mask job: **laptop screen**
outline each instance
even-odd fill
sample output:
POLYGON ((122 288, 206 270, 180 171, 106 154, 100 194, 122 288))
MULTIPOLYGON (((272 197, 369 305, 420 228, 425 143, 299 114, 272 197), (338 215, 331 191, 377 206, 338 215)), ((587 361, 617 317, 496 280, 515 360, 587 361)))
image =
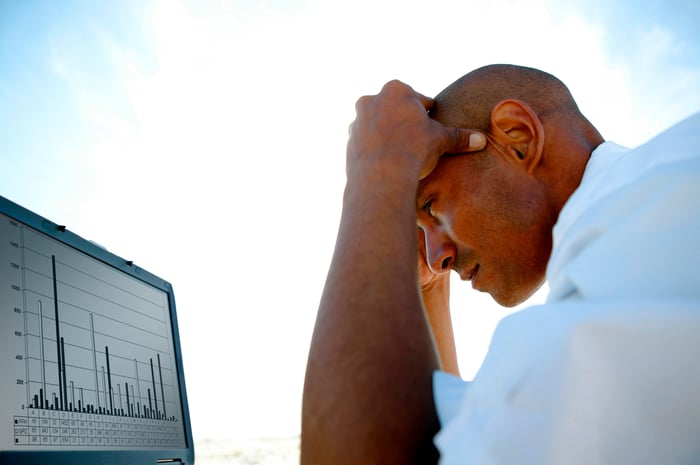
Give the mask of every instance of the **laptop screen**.
POLYGON ((0 340, 0 411, 5 418, 0 422, 0 463, 151 463, 164 462, 193 463, 194 458, 182 369, 173 293, 168 283, 65 229, 4 199, 0 198, 0 314, 0 324, 5 334, 0 340))

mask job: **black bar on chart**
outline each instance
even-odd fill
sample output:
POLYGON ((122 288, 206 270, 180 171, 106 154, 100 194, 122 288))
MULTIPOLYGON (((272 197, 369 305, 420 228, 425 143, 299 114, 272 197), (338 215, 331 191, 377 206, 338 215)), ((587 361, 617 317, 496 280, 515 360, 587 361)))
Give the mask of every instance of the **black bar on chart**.
POLYGON ((105 346, 105 354, 107 369, 108 390, 109 396, 109 403, 110 413, 114 412, 114 408, 112 400, 112 387, 111 378, 110 363, 108 346, 105 346))
POLYGON ((127 407, 127 412, 128 416, 132 417, 131 404, 130 406, 129 389, 128 382, 125 382, 126 399, 127 407))
MULTIPOLYGON (((58 363, 57 364, 58 372, 59 394, 63 393, 61 384, 62 376, 61 370, 62 366, 61 359, 60 335, 59 322, 59 314, 57 290, 56 267, 56 260, 55 255, 52 255, 52 272, 53 290, 54 302, 56 334, 57 358, 58 363)), ((62 394, 59 404, 60 410, 63 410, 62 394)))
POLYGON ((62 374, 63 377, 62 380, 63 391, 60 393, 62 397, 62 405, 64 410, 69 410, 67 391, 66 372, 66 364, 65 349, 64 338, 62 335, 61 340, 61 352, 62 374))
POLYGON ((161 366, 160 355, 161 354, 157 353, 157 360, 158 364, 159 378, 161 390, 161 395, 163 410, 163 418, 167 418, 166 411, 165 399, 164 390, 162 373, 161 366))
POLYGON ((153 397, 155 408, 155 412, 154 418, 159 418, 158 405, 157 401, 156 386, 154 374, 153 358, 150 358, 150 364, 152 379, 153 393, 153 397))

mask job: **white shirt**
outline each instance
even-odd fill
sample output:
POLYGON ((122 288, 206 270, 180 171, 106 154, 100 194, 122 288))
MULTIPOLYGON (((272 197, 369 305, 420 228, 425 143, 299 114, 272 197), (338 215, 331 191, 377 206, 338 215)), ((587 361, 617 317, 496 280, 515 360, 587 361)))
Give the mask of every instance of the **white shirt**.
POLYGON ((555 465, 582 464, 700 464, 700 241, 700 114, 686 120, 633 151, 606 142, 593 152, 580 185, 561 212, 553 232, 554 244, 547 271, 550 294, 546 303, 506 317, 497 327, 488 353, 474 381, 468 384, 439 371, 434 376, 435 401, 442 429, 435 439, 443 465, 462 464, 555 465))

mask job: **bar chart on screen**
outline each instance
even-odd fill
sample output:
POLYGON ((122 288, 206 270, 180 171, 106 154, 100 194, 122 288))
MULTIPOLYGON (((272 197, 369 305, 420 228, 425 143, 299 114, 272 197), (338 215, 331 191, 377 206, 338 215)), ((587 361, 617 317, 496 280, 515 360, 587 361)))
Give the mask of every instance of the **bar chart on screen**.
POLYGON ((2 276, 8 281, 10 291, 3 303, 3 326, 11 328, 10 354, 4 355, 3 367, 12 367, 12 397, 16 403, 12 416, 15 444, 32 446, 155 447, 177 446, 181 440, 181 413, 170 329, 167 295, 43 235, 10 221, 3 226, 15 235, 2 245, 10 267, 2 276))

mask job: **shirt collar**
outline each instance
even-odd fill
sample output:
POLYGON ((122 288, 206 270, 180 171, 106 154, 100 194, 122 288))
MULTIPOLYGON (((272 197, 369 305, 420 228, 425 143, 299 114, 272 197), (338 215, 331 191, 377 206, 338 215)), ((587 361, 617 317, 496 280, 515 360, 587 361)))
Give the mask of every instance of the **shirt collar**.
POLYGON ((592 152, 579 185, 563 207, 553 231, 554 247, 559 243, 559 238, 565 235, 569 228, 590 204, 596 200, 606 195, 615 188, 615 183, 607 182, 605 178, 610 166, 614 164, 630 150, 613 142, 606 141, 601 144, 592 152))

